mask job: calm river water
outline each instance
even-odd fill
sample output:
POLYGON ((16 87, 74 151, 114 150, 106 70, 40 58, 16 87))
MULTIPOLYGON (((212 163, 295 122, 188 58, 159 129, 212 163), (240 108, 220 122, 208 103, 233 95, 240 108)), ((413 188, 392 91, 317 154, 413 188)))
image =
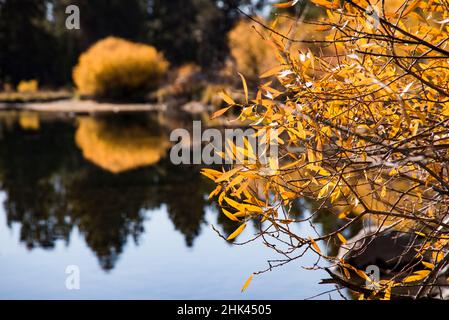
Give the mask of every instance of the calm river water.
MULTIPOLYGON (((265 268, 267 259, 276 258, 276 254, 257 242, 244 246, 233 246, 218 237, 211 227, 212 224, 227 235, 237 227, 221 215, 213 203, 206 199, 213 186, 199 174, 200 168, 195 166, 174 166, 169 162, 168 130, 181 126, 181 122, 167 121, 161 125, 159 117, 110 115, 105 117, 73 116, 39 116, 29 113, 10 113, 2 112, 0 119, 0 299, 304 299, 333 288, 317 283, 328 276, 320 271, 306 271, 300 266, 312 266, 314 258, 306 255, 304 259, 255 278, 245 293, 239 293, 242 285, 251 273, 265 268), (77 265, 80 271, 80 290, 66 290, 66 267, 70 265, 77 265)), ((245 233, 253 233, 250 226, 245 233)), ((311 230, 297 230, 303 234, 311 230)))

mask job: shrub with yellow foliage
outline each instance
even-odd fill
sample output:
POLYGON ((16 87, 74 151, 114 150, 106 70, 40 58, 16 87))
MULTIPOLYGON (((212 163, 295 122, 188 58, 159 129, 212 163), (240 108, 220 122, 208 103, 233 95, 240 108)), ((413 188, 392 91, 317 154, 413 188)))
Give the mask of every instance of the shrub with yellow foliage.
POLYGON ((81 95, 103 98, 134 98, 141 97, 149 90, 155 89, 159 84, 161 79, 168 69, 168 63, 161 52, 160 54, 154 47, 143 44, 135 43, 122 39, 114 37, 108 37, 96 43, 84 53, 80 56, 78 65, 74 68, 73 77, 75 83, 81 95))
POLYGON ((24 80, 20 81, 20 82, 17 87, 17 91, 21 93, 32 93, 37 92, 38 88, 38 81, 34 79, 32 80, 27 80, 29 81, 24 80))

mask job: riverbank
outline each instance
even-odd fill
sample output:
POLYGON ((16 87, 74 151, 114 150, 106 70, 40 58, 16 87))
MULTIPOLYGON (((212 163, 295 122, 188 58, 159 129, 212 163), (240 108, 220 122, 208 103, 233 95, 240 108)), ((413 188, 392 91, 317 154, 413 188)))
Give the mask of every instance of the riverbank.
MULTIPOLYGON (((45 102, 28 102, 22 103, 0 102, 0 111, 26 111, 52 113, 52 112, 63 113, 87 114, 100 113, 119 113, 124 112, 128 113, 135 112, 166 111, 170 108, 168 103, 133 103, 127 104, 107 103, 103 103, 91 100, 65 99, 63 100, 45 102)), ((212 111, 213 107, 199 102, 191 102, 176 107, 178 109, 190 113, 200 113, 212 111)))

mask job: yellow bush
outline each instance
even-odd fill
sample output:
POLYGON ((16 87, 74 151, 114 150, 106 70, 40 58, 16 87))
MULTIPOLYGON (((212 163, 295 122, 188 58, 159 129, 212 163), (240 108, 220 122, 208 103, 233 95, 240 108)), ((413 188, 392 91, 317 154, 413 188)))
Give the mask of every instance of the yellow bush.
POLYGON ((168 64, 163 55, 157 51, 154 47, 147 45, 135 43, 122 39, 113 37, 109 37, 99 41, 80 56, 78 65, 74 68, 73 77, 75 83, 79 91, 82 95, 113 98, 131 98, 140 96, 157 87, 162 77, 166 72, 168 68, 168 64))
POLYGON ((38 88, 38 81, 36 80, 27 80, 29 81, 21 80, 17 87, 17 91, 21 93, 32 93, 37 92, 38 88))

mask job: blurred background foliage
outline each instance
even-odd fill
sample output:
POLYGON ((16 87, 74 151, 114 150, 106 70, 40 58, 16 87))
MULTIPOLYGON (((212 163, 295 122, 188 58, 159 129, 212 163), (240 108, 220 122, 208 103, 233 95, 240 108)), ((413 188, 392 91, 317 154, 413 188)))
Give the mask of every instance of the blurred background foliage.
POLYGON ((80 0, 0 0, 0 83, 16 86, 22 80, 37 79, 39 83, 47 87, 58 87, 71 85, 72 70, 81 54, 97 41, 109 36, 114 36, 137 42, 150 44, 165 55, 173 67, 191 62, 209 70, 220 68, 228 54, 227 33, 235 24, 239 18, 239 12, 235 9, 239 7, 249 12, 262 9, 266 4, 266 0, 169 0, 98 0, 94 1, 80 0), (68 5, 77 5, 80 10, 80 30, 68 30, 65 26, 67 15, 64 11, 68 5))

